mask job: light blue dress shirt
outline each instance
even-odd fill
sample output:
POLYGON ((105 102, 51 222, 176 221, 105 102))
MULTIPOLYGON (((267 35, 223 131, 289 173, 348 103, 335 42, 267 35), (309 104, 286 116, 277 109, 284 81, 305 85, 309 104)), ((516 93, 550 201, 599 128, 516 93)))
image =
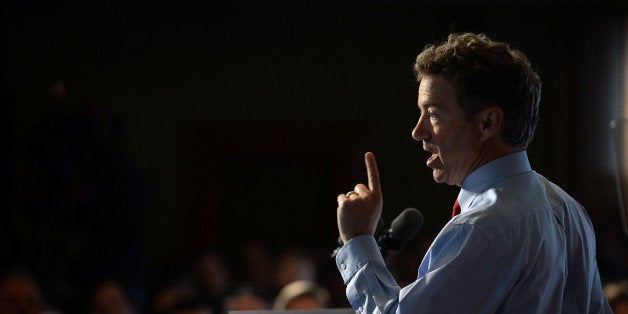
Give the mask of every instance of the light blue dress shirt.
POLYGON ((346 294, 353 308, 360 313, 612 313, 603 293, 595 257, 595 236, 590 220, 583 207, 561 189, 531 169, 526 153, 522 151, 499 158, 477 169, 465 178, 458 199, 461 206, 461 214, 450 220, 437 236, 422 261, 418 271, 418 280, 401 289, 388 271, 373 236, 359 236, 348 241, 337 254, 336 263, 346 285, 346 294))

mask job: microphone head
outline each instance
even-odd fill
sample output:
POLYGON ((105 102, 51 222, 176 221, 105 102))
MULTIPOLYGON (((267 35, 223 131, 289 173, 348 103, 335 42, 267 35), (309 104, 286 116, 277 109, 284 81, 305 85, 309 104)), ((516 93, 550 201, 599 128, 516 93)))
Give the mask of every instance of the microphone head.
POLYGON ((392 231, 392 236, 397 239, 401 240, 402 242, 406 242, 412 239, 416 235, 418 231, 422 226, 424 222, 424 218, 421 212, 414 208, 407 208, 398 216, 391 222, 390 228, 392 231))

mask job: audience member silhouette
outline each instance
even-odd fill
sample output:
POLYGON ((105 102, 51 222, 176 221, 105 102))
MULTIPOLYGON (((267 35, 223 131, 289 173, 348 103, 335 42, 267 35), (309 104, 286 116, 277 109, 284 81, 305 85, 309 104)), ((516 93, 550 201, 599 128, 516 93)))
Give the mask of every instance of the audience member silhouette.
POLYGON ((97 285, 92 294, 90 302, 90 308, 89 313, 94 314, 134 314, 136 311, 123 287, 117 282, 113 280, 108 280, 97 285))
POLYGON ((268 300, 264 297, 262 293, 258 292, 255 288, 249 285, 244 284, 232 293, 226 297, 224 306, 226 312, 233 311, 263 310, 270 310, 270 305, 268 300))
POLYGON ((304 280, 300 280, 288 284, 283 288, 275 299, 273 306, 273 310, 294 310, 319 309, 328 308, 331 304, 330 296, 327 290, 323 288, 314 282, 304 280))
POLYGON ((196 257, 196 283, 200 294, 213 311, 213 312, 220 313, 223 309, 223 300, 227 294, 230 288, 230 275, 225 266, 222 255, 215 251, 207 249, 209 250, 204 250, 196 257))
POLYGON ((30 273, 24 269, 15 268, 6 271, 0 278, 0 314, 39 314, 45 309, 40 289, 30 273))
POLYGON ((605 295, 608 300, 612 310, 616 314, 628 314, 628 280, 619 280, 621 281, 610 282, 604 285, 604 291, 605 295))

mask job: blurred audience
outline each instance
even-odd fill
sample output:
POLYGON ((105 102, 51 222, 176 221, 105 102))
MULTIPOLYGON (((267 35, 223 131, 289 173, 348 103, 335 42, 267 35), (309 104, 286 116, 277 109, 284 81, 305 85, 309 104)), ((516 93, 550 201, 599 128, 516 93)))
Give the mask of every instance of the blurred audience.
POLYGON ((173 285, 171 286, 166 286, 159 290, 154 297, 153 304, 153 311, 157 313, 167 313, 173 309, 174 309, 177 304, 183 300, 194 298, 195 293, 193 288, 189 286, 183 285, 173 285))
POLYGON ((604 287, 604 292, 611 306, 611 308, 615 314, 628 314, 628 280, 622 280, 615 282, 607 283, 604 287))
POLYGON ((271 290, 272 286, 273 266, 272 256, 266 244, 258 240, 252 240, 247 242, 243 250, 242 249, 244 263, 241 267, 240 272, 242 277, 241 280, 246 282, 250 282, 261 289, 267 290, 271 290))
POLYGON ((214 312, 218 313, 222 312, 222 301, 228 293, 230 280, 230 275, 225 266, 222 255, 213 250, 204 250, 196 257, 196 269, 195 278, 200 294, 208 305, 214 312))
POLYGON ((161 275, 160 283, 157 284, 157 289, 154 293, 152 301, 152 311, 156 313, 170 313, 178 304, 188 302, 185 300, 193 300, 197 298, 197 290, 195 284, 193 271, 191 266, 187 270, 185 265, 179 265, 179 263, 172 263, 160 271, 161 275))
POLYGON ((32 276, 27 270, 15 268, 7 271, 0 277, 0 314, 32 314, 41 313, 44 309, 41 293, 39 288, 32 276))
POLYGON ((248 284, 244 284, 238 288, 232 293, 227 296, 225 300, 224 308, 225 312, 234 311, 265 310, 270 310, 270 302, 256 288, 248 284))
POLYGON ((125 291, 119 283, 115 281, 105 281, 96 286, 90 300, 90 314, 133 314, 136 312, 125 291))
POLYGON ((331 301, 328 291, 312 281, 300 280, 286 285, 280 292, 276 298, 273 305, 273 310, 294 310, 317 309, 321 309, 330 307, 331 301))
POLYGON ((278 290, 292 282, 301 280, 312 281, 316 281, 317 271, 316 264, 312 257, 302 251, 295 249, 291 249, 280 255, 277 264, 275 275, 275 288, 278 290))

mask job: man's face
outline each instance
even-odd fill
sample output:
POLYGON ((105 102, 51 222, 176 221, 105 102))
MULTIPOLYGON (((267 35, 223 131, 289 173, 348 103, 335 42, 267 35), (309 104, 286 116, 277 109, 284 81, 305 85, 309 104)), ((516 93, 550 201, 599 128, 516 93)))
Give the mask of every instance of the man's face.
POLYGON ((434 180, 438 183, 461 186, 464 179, 469 173, 477 167, 483 146, 480 140, 480 131, 473 118, 470 123, 466 121, 465 114, 457 99, 454 88, 439 75, 426 74, 421 80, 418 93, 418 105, 421 115, 412 133, 413 139, 423 142, 423 149, 432 153, 426 163, 428 167, 432 168, 434 180))

